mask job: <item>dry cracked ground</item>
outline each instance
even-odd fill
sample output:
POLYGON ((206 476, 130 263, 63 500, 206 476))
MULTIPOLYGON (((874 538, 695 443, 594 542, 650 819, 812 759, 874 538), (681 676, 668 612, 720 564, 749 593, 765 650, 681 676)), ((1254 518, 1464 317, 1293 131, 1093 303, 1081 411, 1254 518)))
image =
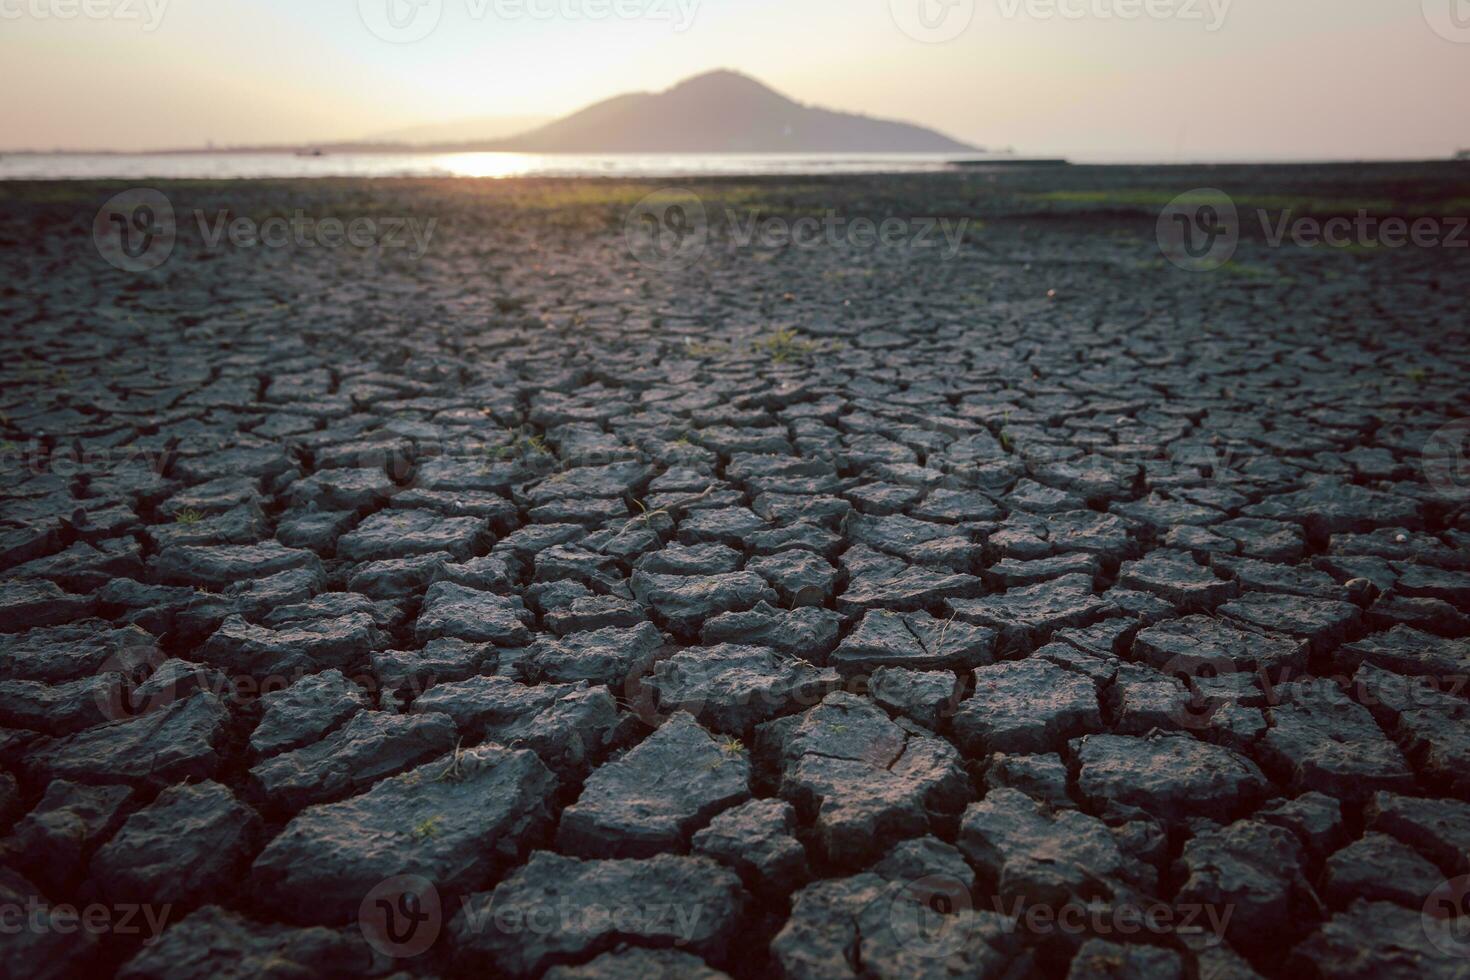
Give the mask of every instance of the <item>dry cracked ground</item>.
POLYGON ((0 190, 0 302, 5 470, 0 536, 0 977, 977 977, 1470 977, 1463 908, 1470 838, 1470 529, 1462 418, 1470 414, 1464 251, 1270 248, 1249 233, 1234 263, 1203 275, 1160 260, 1149 202, 1198 185, 1339 202, 1465 195, 1463 173, 1334 170, 1016 173, 697 185, 712 214, 975 217, 957 248, 739 246, 722 227, 688 268, 648 268, 628 253, 622 220, 646 185, 540 182, 166 184, 180 233, 169 262, 137 275, 108 267, 92 249, 92 214, 119 186, 33 183, 0 190), (210 247, 192 215, 292 215, 396 217, 438 222, 429 249, 210 247))

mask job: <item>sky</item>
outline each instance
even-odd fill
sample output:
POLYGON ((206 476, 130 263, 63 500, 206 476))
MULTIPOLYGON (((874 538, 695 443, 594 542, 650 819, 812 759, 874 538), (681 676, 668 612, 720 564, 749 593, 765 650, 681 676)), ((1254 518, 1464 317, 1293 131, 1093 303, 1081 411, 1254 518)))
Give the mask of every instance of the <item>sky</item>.
POLYGON ((802 103, 916 122, 975 145, 1089 161, 1252 160, 1438 158, 1470 144, 1470 0, 0 0, 0 149, 123 149, 333 141, 472 118, 559 116, 619 92, 660 90, 716 67, 743 71, 802 103))

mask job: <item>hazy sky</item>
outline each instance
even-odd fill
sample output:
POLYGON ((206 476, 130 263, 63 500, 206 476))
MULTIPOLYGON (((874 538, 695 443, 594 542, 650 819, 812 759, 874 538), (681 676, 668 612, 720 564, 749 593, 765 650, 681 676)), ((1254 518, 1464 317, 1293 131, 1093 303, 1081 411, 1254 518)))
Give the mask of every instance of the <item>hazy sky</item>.
POLYGON ((0 0, 0 148, 145 148, 204 144, 326 141, 469 117, 559 115, 614 93, 662 89, 692 74, 721 67, 744 71, 802 102, 919 122, 975 144, 1086 159, 1233 159, 1439 157, 1470 141, 1470 0, 1367 0, 0 0), (411 31, 434 22, 438 26, 421 41, 390 44, 365 25, 388 31, 390 11, 411 31))

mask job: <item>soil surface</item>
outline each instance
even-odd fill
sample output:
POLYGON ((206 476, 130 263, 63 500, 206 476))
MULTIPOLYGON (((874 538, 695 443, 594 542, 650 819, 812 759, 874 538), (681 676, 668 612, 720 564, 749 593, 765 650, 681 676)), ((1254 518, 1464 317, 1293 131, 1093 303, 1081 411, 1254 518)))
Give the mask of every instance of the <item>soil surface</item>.
POLYGON ((506 976, 511 977, 1470 977, 1463 902, 1470 889, 1470 248, 1470 169, 1445 166, 985 169, 941 175, 703 181, 321 181, 157 184, 142 210, 123 184, 17 183, 0 186, 0 428, 5 466, 0 525, 0 977, 506 976), (1201 187, 1227 192, 1238 216, 1186 214, 1211 245, 1228 233, 1231 255, 1164 253, 1157 237, 1166 204, 1201 187), (1272 243, 1282 219, 1362 218, 1342 247, 1272 243), (1389 247, 1363 229, 1389 216, 1439 232, 1440 247, 1389 247))

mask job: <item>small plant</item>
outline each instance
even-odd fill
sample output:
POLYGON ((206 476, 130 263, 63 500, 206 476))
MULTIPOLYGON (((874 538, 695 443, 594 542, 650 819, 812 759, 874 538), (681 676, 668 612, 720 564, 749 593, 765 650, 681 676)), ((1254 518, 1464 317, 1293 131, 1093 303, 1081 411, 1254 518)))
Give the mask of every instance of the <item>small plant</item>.
POLYGON ((462 766, 463 751, 461 742, 457 743, 450 763, 438 777, 436 781, 456 783, 461 782, 466 776, 462 766))
POLYGON ((942 655, 944 650, 944 643, 947 632, 950 626, 953 622, 957 613, 952 613, 948 619, 946 619, 938 635, 934 652, 937 655, 942 655))
POLYGON ((411 833, 416 841, 430 840, 437 836, 440 820, 438 816, 427 818, 414 827, 411 833))
POLYGON ((541 435, 527 432, 523 428, 519 430, 505 430, 510 442, 497 446, 488 448, 487 453, 493 460, 502 461, 533 456, 550 456, 554 454, 541 435))
POLYGON ((687 497, 655 510, 649 510, 645 503, 637 498, 631 498, 634 505, 639 509, 640 513, 631 519, 619 533, 624 533, 640 522, 646 522, 660 516, 676 517, 679 513, 693 504, 709 496, 717 488, 712 484, 699 494, 691 497, 687 497))
POLYGON ((1405 371, 1406 377, 1411 381, 1417 384, 1426 381, 1428 377, 1428 370, 1419 366, 1405 371))
POLYGON ((705 766, 707 771, 717 771, 727 762, 744 752, 744 746, 740 739, 727 737, 718 744, 720 754, 705 766))
POLYGON ((185 525, 192 525, 200 523, 203 519, 204 515, 198 510, 191 508, 183 508, 175 514, 175 519, 178 524, 185 525))
POLYGON ((711 357, 721 355, 729 352, 729 345, 717 343, 707 343, 690 341, 686 339, 684 346, 685 352, 692 356, 699 357, 711 357))
POLYGON ((812 354, 818 350, 818 345, 810 341, 803 340, 795 330, 784 328, 754 343, 754 349, 769 356, 773 363, 782 364, 812 354))

